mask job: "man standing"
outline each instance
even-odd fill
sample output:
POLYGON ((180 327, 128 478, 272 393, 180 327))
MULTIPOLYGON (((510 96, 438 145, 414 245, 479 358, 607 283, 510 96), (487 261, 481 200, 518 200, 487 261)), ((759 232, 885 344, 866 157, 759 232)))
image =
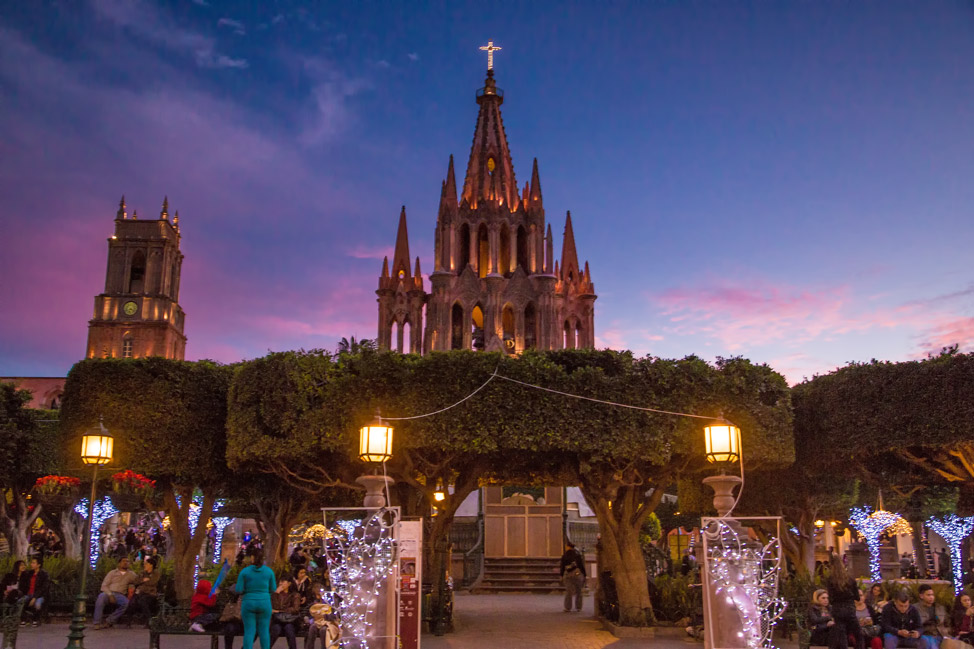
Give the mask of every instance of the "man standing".
POLYGON ((881 626, 883 634, 884 649, 896 649, 900 647, 917 648, 922 626, 919 610, 910 603, 909 592, 904 589, 899 592, 894 601, 889 603, 885 606, 881 615, 881 626))
POLYGON ((95 629, 102 629, 114 625, 124 612, 135 586, 138 582, 138 576, 129 569, 129 561, 127 557, 119 560, 118 567, 106 575, 101 585, 101 590, 96 601, 93 620, 95 629), (114 603, 117 607, 103 623, 104 609, 107 603, 114 603))
POLYGON ((26 625, 29 620, 34 627, 39 626, 39 621, 49 589, 50 581, 48 573, 42 569, 43 560, 40 556, 30 559, 30 569, 21 574, 19 581, 19 590, 26 595, 27 599, 24 607, 21 625, 26 625))
POLYGON ((575 611, 581 611, 582 605, 583 590, 585 583, 585 561, 572 542, 566 542, 566 549, 560 561, 560 573, 561 579, 566 589, 564 601, 564 611, 569 613, 572 609, 572 601, 574 596, 575 611))
POLYGON ((935 593, 930 583, 919 586, 919 601, 916 607, 919 612, 922 626, 921 636, 919 646, 923 649, 939 649, 941 641, 948 633, 946 624, 947 614, 945 607, 935 603, 935 593))

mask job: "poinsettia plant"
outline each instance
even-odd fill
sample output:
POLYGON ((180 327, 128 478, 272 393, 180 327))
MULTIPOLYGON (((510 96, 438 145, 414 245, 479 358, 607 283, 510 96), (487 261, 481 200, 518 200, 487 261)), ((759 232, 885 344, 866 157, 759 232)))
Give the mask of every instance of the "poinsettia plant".
POLYGON ((69 476, 47 475, 36 480, 34 487, 34 491, 39 494, 48 495, 68 495, 76 493, 82 482, 77 478, 69 476))
POLYGON ((118 493, 123 494, 134 494, 144 498, 150 498, 154 492, 156 482, 143 475, 130 470, 115 473, 112 477, 113 490, 118 493))

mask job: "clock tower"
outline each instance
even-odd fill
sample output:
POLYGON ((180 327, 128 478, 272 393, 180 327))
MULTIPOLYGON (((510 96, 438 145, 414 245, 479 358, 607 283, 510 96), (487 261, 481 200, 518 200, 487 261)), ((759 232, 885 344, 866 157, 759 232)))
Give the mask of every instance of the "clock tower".
POLYGON ((139 220, 136 210, 129 218, 123 196, 116 216, 114 233, 108 240, 109 247, 105 288, 103 293, 95 297, 94 313, 89 325, 86 358, 134 358, 157 356, 180 360, 184 359, 186 338, 183 332, 185 315, 178 303, 181 267, 183 256, 179 249, 180 235, 178 210, 170 221, 167 198, 157 219, 139 220))

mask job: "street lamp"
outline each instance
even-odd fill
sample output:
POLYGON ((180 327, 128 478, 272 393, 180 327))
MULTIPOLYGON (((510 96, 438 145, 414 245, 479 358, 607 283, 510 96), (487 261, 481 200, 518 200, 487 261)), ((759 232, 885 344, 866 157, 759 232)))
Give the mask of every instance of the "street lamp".
POLYGON ((86 555, 83 559, 79 593, 76 600, 66 649, 83 649, 86 609, 86 581, 90 558, 89 558, 94 517, 93 512, 96 496, 98 467, 112 461, 114 440, 99 418, 99 423, 86 431, 82 437, 81 450, 81 459, 84 464, 92 466, 93 473, 91 492, 88 507, 87 523, 84 544, 86 555))
POLYGON ((709 462, 720 466, 720 475, 706 477, 702 482, 711 487, 715 493, 713 503, 719 517, 725 517, 731 512, 735 503, 733 492, 734 488, 743 482, 741 478, 735 475, 727 475, 725 469, 729 465, 737 463, 741 456, 741 448, 740 429, 730 422, 721 417, 712 421, 704 427, 706 455, 709 462))
MULTIPOLYGON (((375 417, 371 422, 360 428, 359 459, 374 465, 385 464, 392 456, 392 447, 394 430, 382 420, 380 411, 376 408, 375 417)), ((386 475, 369 474, 359 476, 355 481, 366 489, 366 495, 364 499, 363 506, 367 508, 380 508, 386 505, 385 492, 394 481, 386 475)))

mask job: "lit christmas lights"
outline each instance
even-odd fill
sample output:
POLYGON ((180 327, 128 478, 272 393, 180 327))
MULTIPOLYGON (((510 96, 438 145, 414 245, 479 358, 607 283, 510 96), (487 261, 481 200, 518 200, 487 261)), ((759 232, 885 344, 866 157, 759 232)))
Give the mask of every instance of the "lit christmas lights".
POLYGON ((880 545, 880 538, 884 533, 889 532, 896 534, 909 534, 913 532, 907 521, 898 514, 880 509, 874 512, 867 506, 850 509, 849 523, 865 539, 870 555, 870 569, 872 581, 881 581, 881 575, 879 559, 880 545))
POLYGON ((364 521, 338 521, 336 532, 329 542, 325 556, 334 594, 323 598, 338 610, 342 628, 347 634, 341 643, 343 647, 356 647, 367 649, 375 620, 380 592, 396 565, 397 549, 394 533, 398 515, 394 510, 380 509, 364 521))
POLYGON ((717 519, 710 522, 705 531, 707 538, 707 556, 708 568, 717 599, 724 597, 724 604, 732 606, 737 611, 741 624, 741 629, 737 634, 749 649, 770 648, 774 646, 771 641, 773 626, 781 617, 787 605, 786 600, 777 593, 781 562, 781 552, 778 540, 774 538, 765 546, 742 539, 733 525, 737 521, 722 519, 717 519))
POLYGON ((215 533, 213 549, 213 555, 212 564, 219 564, 222 553, 222 545, 225 529, 233 522, 234 518, 226 517, 214 517, 211 520, 215 528, 215 533))
POLYGON ((950 553, 954 584, 955 595, 959 595, 963 589, 963 569, 961 555, 961 546, 964 539, 974 531, 974 517, 959 517, 953 513, 947 516, 939 518, 931 517, 926 524, 936 533, 948 542, 950 553))
MULTIPOLYGON (((101 551, 100 536, 100 530, 103 524, 119 512, 112 502, 110 496, 106 496, 96 501, 93 510, 93 520, 91 526, 89 553, 91 568, 95 568, 101 551)), ((85 497, 75 506, 74 511, 83 518, 87 520, 89 500, 85 497)))

